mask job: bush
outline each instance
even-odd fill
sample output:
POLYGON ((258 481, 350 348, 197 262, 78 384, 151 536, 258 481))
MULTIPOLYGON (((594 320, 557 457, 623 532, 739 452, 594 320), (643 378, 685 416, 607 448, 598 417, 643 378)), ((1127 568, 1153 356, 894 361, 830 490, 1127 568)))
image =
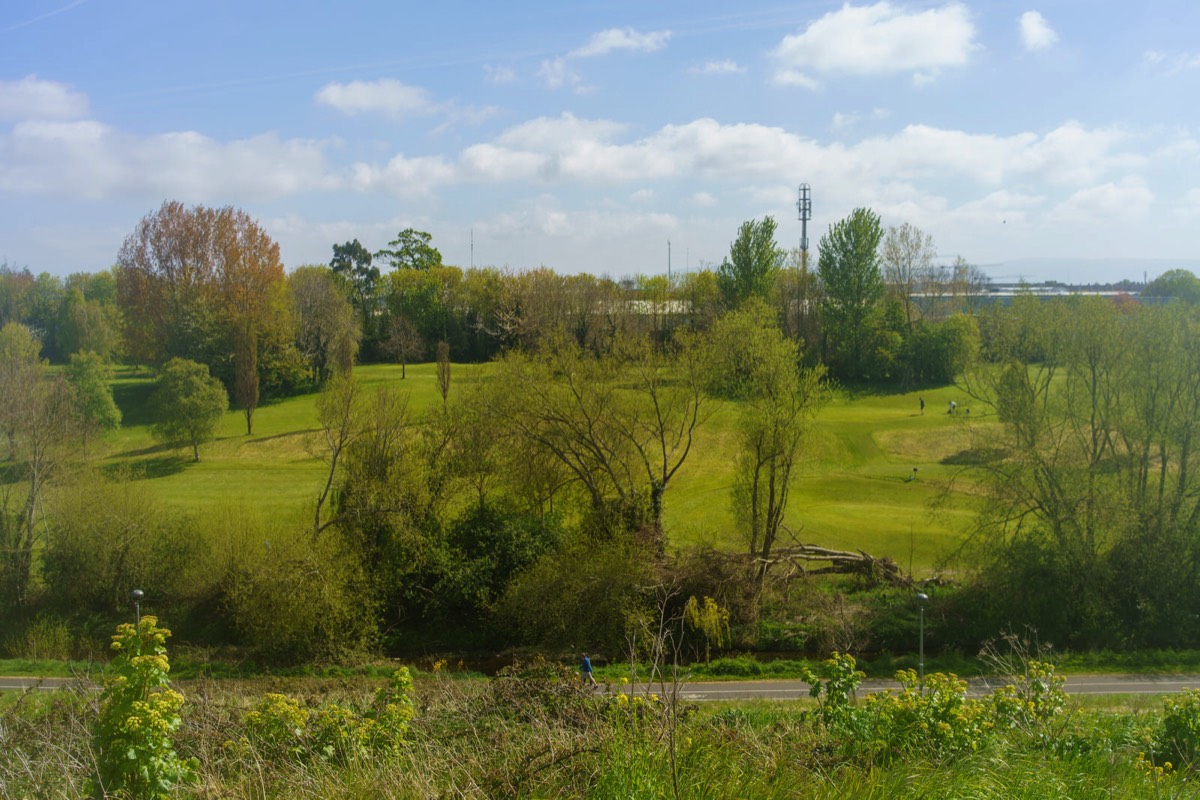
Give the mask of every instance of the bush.
POLYGON ((521 642, 574 650, 583 649, 614 653, 623 649, 627 619, 638 611, 643 601, 642 587, 647 585, 650 560, 642 549, 632 543, 617 541, 590 545, 578 544, 548 553, 512 582, 497 606, 497 622, 512 631, 521 642))
POLYGON ((314 537, 306 531, 296 533, 278 531, 278 535, 249 545, 238 555, 227 583, 226 606, 243 642, 250 646, 256 655, 272 663, 298 663, 306 661, 334 660, 365 651, 374 645, 376 617, 368 585, 356 559, 345 551, 331 532, 314 537))
POLYGON ((268 693, 242 718, 244 741, 253 746, 259 754, 273 760, 292 759, 305 762, 314 759, 343 763, 356 756, 368 753, 395 755, 404 739, 414 712, 411 698, 412 680, 407 668, 401 667, 394 672, 388 685, 377 690, 375 704, 371 709, 362 710, 330 703, 311 712, 294 699, 280 693, 268 693))

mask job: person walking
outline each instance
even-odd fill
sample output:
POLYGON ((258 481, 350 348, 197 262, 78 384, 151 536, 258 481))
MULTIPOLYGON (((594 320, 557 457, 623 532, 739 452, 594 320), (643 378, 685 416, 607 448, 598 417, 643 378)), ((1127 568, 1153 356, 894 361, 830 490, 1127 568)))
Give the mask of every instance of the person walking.
POLYGON ((583 653, 580 669, 583 679, 588 682, 593 686, 597 686, 598 684, 594 677, 593 672, 592 665, 587 654, 583 653))
POLYGON ((923 416, 925 412, 925 402, 922 396, 919 398, 920 412, 923 416))

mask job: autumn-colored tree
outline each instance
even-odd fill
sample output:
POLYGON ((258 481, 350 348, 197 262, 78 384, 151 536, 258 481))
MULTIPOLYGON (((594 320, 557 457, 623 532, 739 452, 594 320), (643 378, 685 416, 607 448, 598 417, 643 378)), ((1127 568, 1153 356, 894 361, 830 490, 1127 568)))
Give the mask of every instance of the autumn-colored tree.
POLYGON ((252 429, 252 416, 258 402, 260 333, 270 325, 266 317, 278 308, 270 302, 273 286, 285 277, 277 245, 247 213, 230 207, 216 209, 168 201, 157 211, 144 217, 122 246, 116 265, 118 301, 124 315, 126 344, 131 358, 156 365, 177 357, 196 361, 227 377, 232 363, 235 398, 246 414, 248 434, 252 429))

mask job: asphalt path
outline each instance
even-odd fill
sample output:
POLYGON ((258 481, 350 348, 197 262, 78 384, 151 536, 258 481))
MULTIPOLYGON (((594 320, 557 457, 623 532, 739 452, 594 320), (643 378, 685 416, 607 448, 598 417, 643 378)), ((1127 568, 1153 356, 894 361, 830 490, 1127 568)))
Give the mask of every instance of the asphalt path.
MULTIPOLYGON (((1185 689, 1200 688, 1200 675, 1113 675, 1067 675, 1064 688, 1068 695, 1158 695, 1175 693, 1185 689)), ((809 697, 809 686, 800 680, 769 680, 764 681, 684 682, 680 688, 680 699, 689 702, 756 699, 769 700, 797 700, 809 697)), ((58 678, 0 677, 0 691, 17 691, 29 689, 53 691, 72 683, 74 679, 58 678)), ((858 690, 859 694, 899 689, 899 684, 889 680, 868 679, 863 681, 858 690)), ((968 680, 968 695, 980 696, 988 693, 1001 683, 993 679, 973 678, 968 680)), ((663 686, 655 684, 640 684, 631 689, 636 693, 662 693, 663 686)), ((631 691, 630 685, 620 687, 605 687, 602 692, 631 691)))
MULTIPOLYGON (((1116 675, 1067 675, 1063 690, 1069 695, 1156 695, 1169 694, 1192 688, 1200 688, 1200 675, 1116 675)), ((809 685, 800 680, 771 680, 767 681, 703 682, 685 682, 681 686, 679 699, 690 702, 760 699, 765 700, 797 700, 809 697, 809 685)), ((987 694, 1003 682, 993 679, 973 678, 968 680, 968 695, 976 697, 987 694)), ((867 679, 858 688, 859 695, 901 688, 899 684, 890 680, 867 679)), ((662 685, 642 685, 633 689, 637 693, 662 693, 662 685)), ((619 689, 628 693, 629 685, 619 689)))

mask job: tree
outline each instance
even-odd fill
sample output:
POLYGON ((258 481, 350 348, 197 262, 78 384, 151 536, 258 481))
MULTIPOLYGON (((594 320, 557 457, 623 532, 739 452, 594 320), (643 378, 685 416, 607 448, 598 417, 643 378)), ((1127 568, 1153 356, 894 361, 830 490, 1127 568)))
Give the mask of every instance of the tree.
POLYGON ((268 325, 265 318, 272 309, 270 301, 273 287, 285 279, 278 246, 246 212, 227 207, 218 211, 215 218, 215 244, 218 249, 217 272, 224 315, 233 333, 234 395, 245 416, 248 435, 252 433, 253 415, 259 400, 259 357, 260 337, 268 325))
POLYGON ((373 265, 373 255, 356 239, 340 245, 333 245, 333 255, 329 265, 333 272, 344 277, 352 288, 353 305, 358 309, 363 336, 369 341, 374 341, 376 328, 375 318, 378 307, 378 286, 381 275, 379 268, 373 265))
POLYGON ((697 348, 686 342, 668 353, 653 349, 646 340, 623 340, 609 357, 595 357, 583 352, 575 341, 560 333, 556 342, 535 356, 514 352, 499 361, 495 391, 487 399, 494 418, 504 422, 513 440, 511 447, 522 452, 528 465, 546 458, 565 467, 570 481, 584 490, 597 535, 640 530, 662 548, 662 512, 666 491, 690 452, 696 429, 702 420, 702 395, 697 348))
POLYGON ((73 392, 86 447, 87 436, 95 432, 112 430, 120 426, 122 415, 114 401, 111 386, 112 368, 99 354, 89 351, 72 353, 66 375, 73 392))
POLYGON ((7 441, 12 479, 0 488, 0 599, 15 607, 26 603, 32 572, 34 545, 38 531, 38 511, 51 480, 69 454, 70 443, 75 440, 77 416, 72 394, 61 376, 47 376, 45 363, 39 357, 39 344, 31 331, 23 325, 11 321, 0 330, 0 427, 7 441), (25 496, 14 503, 10 499, 11 491, 21 491, 25 496))
POLYGON ((302 266, 293 271, 289 278, 293 311, 297 319, 295 344, 308 366, 311 382, 322 387, 336 371, 350 371, 357 351, 360 331, 354 319, 354 309, 347 297, 347 290, 341 277, 325 266, 302 266))
POLYGON ((820 340, 820 329, 819 310, 821 295, 820 283, 817 274, 809 268, 799 248, 793 248, 789 253, 784 267, 777 276, 772 298, 782 331, 786 337, 800 343, 802 350, 809 349, 814 352, 820 340))
POLYGON ((426 351, 426 343, 414 325, 406 318, 402 316, 393 316, 389 323, 388 335, 381 346, 385 354, 399 361, 402 368, 401 379, 406 379, 406 366, 408 362, 422 357, 426 351))
POLYGON ((784 338, 763 304, 752 303, 720 319, 712 330, 705 359, 709 371, 706 383, 710 393, 721 398, 740 401, 739 413, 737 466, 732 498, 735 515, 743 529, 750 558, 755 561, 757 577, 764 578, 788 505, 792 477, 809 424, 824 402, 823 369, 799 369, 797 342, 784 338))
POLYGON ((930 271, 936 252, 932 236, 907 222, 898 227, 890 227, 882 242, 881 257, 884 277, 890 292, 903 306, 907 329, 912 330, 919 307, 914 302, 914 296, 922 285, 930 271))
POLYGON ((979 520, 985 570, 982 581, 993 586, 988 601, 997 627, 1018 619, 1036 624, 1041 635, 1092 648, 1127 642, 1149 647, 1192 646, 1198 641, 1189 620, 1200 611, 1200 383, 1200 325, 1193 310, 1181 304, 1121 307, 1102 298, 1073 298, 1068 301, 1031 302, 997 313, 1013 317, 1010 325, 991 325, 1000 335, 988 345, 993 361, 980 363, 967 373, 963 384, 973 397, 995 410, 1001 425, 978 426, 974 470, 988 494, 979 520))
POLYGON ((199 461, 199 445, 213 439, 217 425, 228 408, 228 396, 220 381, 210 376, 208 368, 202 364, 177 358, 169 361, 162 368, 150 401, 156 418, 153 430, 156 437, 162 441, 174 444, 190 444, 193 450, 194 460, 199 461))
POLYGON ((425 270, 443 266, 441 252, 430 244, 432 237, 429 233, 408 228, 399 233, 396 238, 388 243, 388 247, 376 253, 376 257, 385 261, 393 269, 408 269, 425 270))
POLYGON ((760 221, 750 220, 743 223, 739 229, 738 236, 731 245, 729 255, 718 268, 717 277, 719 287, 728 308, 735 308, 753 296, 768 300, 776 274, 782 266, 786 253, 777 246, 774 238, 777 224, 773 217, 766 216, 760 221))
POLYGON ((1142 296, 1160 298, 1175 298, 1193 305, 1200 305, 1200 278, 1188 270, 1182 269, 1173 269, 1165 272, 1149 283, 1141 292, 1142 296))
POLYGON ((846 218, 832 225, 820 241, 818 271, 825 293, 821 306, 828 356, 842 376, 860 378, 870 375, 872 344, 877 334, 880 305, 885 290, 878 253, 882 232, 879 216, 868 209, 858 207, 846 218))
POLYGON ((276 327, 273 317, 281 305, 271 302, 275 287, 285 279, 278 246, 246 212, 229 207, 216 209, 168 201, 157 211, 144 217, 122 246, 116 265, 117 295, 124 319, 126 340, 131 357, 157 366, 174 357, 199 361, 228 382, 246 415, 248 433, 252 430, 252 418, 259 399, 259 363, 264 331, 276 327))

